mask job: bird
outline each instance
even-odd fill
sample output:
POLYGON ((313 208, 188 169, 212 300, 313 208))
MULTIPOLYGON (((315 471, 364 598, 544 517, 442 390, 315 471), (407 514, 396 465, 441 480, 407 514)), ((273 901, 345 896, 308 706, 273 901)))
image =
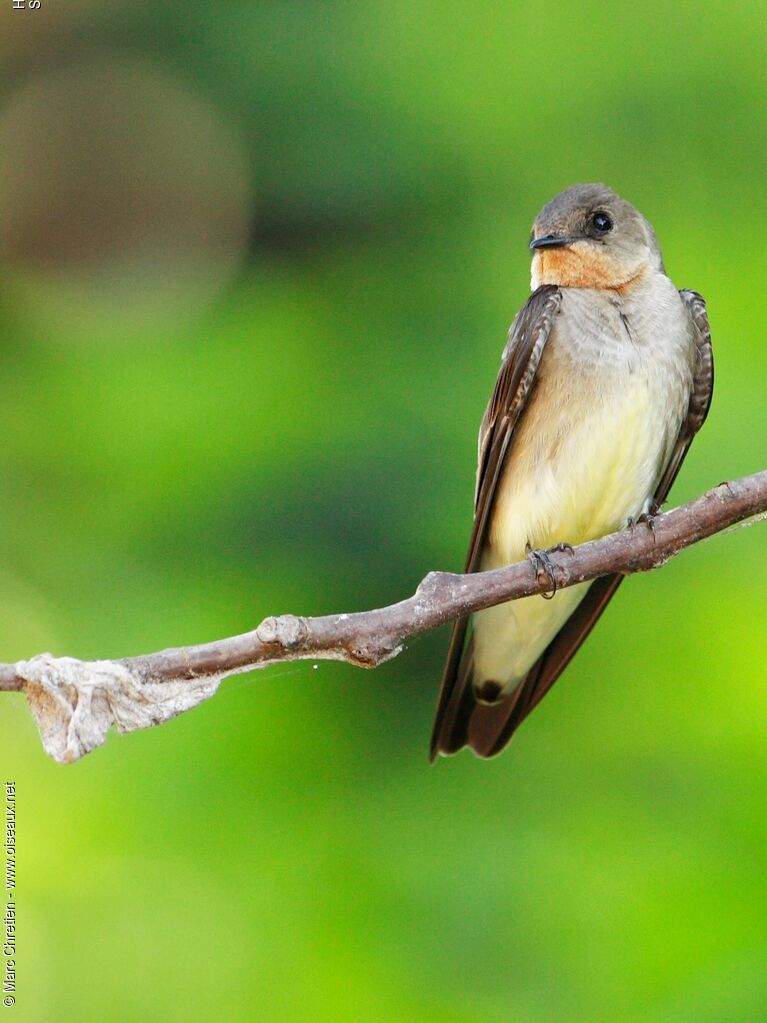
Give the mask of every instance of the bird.
MULTIPOLYGON (((692 441, 707 416, 713 391, 713 352, 705 301, 695 290, 678 290, 667 275, 654 229, 635 207, 604 184, 573 184, 544 205, 533 224, 529 247, 532 251, 531 294, 511 324, 497 379, 480 426, 473 527, 464 571, 490 570, 530 557, 536 570, 551 570, 548 554, 651 520, 666 499, 692 441)), ((499 753, 558 678, 597 622, 624 577, 612 574, 560 590, 544 601, 539 595, 507 602, 456 620, 453 624, 431 740, 431 760, 467 747, 483 759, 499 753)))

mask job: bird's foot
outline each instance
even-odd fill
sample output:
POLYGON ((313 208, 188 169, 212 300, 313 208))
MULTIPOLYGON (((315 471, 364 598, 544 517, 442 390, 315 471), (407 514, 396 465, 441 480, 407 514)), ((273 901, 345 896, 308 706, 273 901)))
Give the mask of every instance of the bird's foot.
POLYGON ((655 534, 655 521, 661 510, 661 507, 653 498, 650 502, 648 510, 642 513, 637 517, 630 516, 627 521, 628 528, 633 532, 638 525, 645 525, 654 536, 655 534))
POLYGON ((572 545, 565 543, 559 543, 546 550, 532 548, 528 542, 526 546, 526 555, 536 574, 536 579, 546 574, 551 584, 551 590, 541 594, 544 599, 552 599, 558 590, 558 585, 555 573, 555 567, 549 556, 551 553, 567 551, 573 552, 572 545))

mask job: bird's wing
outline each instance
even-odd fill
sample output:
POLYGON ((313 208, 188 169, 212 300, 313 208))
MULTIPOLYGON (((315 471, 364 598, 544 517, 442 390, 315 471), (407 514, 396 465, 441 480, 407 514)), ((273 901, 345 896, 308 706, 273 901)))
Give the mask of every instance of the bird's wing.
MULTIPOLYGON (((508 698, 494 705, 475 704, 465 716, 465 724, 461 744, 469 745, 479 756, 488 757, 500 752, 518 727, 549 690, 580 647, 596 623, 623 579, 621 574, 611 574, 598 579, 592 584, 584 598, 536 663, 508 698)), ((654 499, 657 507, 664 503, 695 435, 705 421, 711 402, 714 377, 710 329, 704 299, 694 291, 684 290, 680 294, 688 310, 695 333, 697 358, 688 410, 667 465, 656 488, 654 499)))
POLYGON ((655 503, 659 507, 664 503, 695 435, 704 423, 710 407, 714 383, 714 369, 710 327, 704 298, 695 291, 684 289, 679 292, 694 326, 697 357, 692 389, 686 418, 669 461, 654 495, 655 503))
MULTIPOLYGON (((472 572, 478 569, 496 489, 513 437, 514 429, 532 390, 542 353, 561 303, 561 292, 554 286, 544 285, 533 293, 512 324, 500 371, 480 428, 474 524, 464 571, 472 572)), ((454 621, 440 692, 432 738, 431 754, 454 752, 466 743, 468 720, 476 703, 470 686, 471 642, 466 643, 468 617, 454 621)))

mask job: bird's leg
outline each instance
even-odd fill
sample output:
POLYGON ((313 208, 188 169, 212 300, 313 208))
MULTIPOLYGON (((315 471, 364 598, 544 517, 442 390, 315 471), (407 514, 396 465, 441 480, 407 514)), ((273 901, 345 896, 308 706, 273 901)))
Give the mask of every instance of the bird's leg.
POLYGON ((527 542, 526 547, 526 555, 536 574, 536 579, 546 574, 551 584, 551 592, 542 592, 543 599, 552 599, 556 593, 558 588, 554 565, 549 557, 550 553, 568 551, 572 554, 573 550, 572 545, 562 542, 556 544, 547 550, 535 549, 527 542))

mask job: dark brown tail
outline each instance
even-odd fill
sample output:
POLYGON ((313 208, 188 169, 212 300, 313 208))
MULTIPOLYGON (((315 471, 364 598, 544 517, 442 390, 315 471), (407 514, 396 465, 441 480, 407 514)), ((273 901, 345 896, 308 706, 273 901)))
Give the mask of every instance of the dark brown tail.
POLYGON ((610 575, 597 580, 538 660, 510 696, 494 704, 480 703, 475 697, 472 685, 473 644, 470 637, 467 642, 468 620, 462 619, 454 622, 438 703, 431 743, 431 760, 438 755, 451 755, 467 745, 480 757, 490 757, 500 752, 507 744, 516 730, 549 690, 575 654, 594 626, 622 581, 622 575, 610 575))

